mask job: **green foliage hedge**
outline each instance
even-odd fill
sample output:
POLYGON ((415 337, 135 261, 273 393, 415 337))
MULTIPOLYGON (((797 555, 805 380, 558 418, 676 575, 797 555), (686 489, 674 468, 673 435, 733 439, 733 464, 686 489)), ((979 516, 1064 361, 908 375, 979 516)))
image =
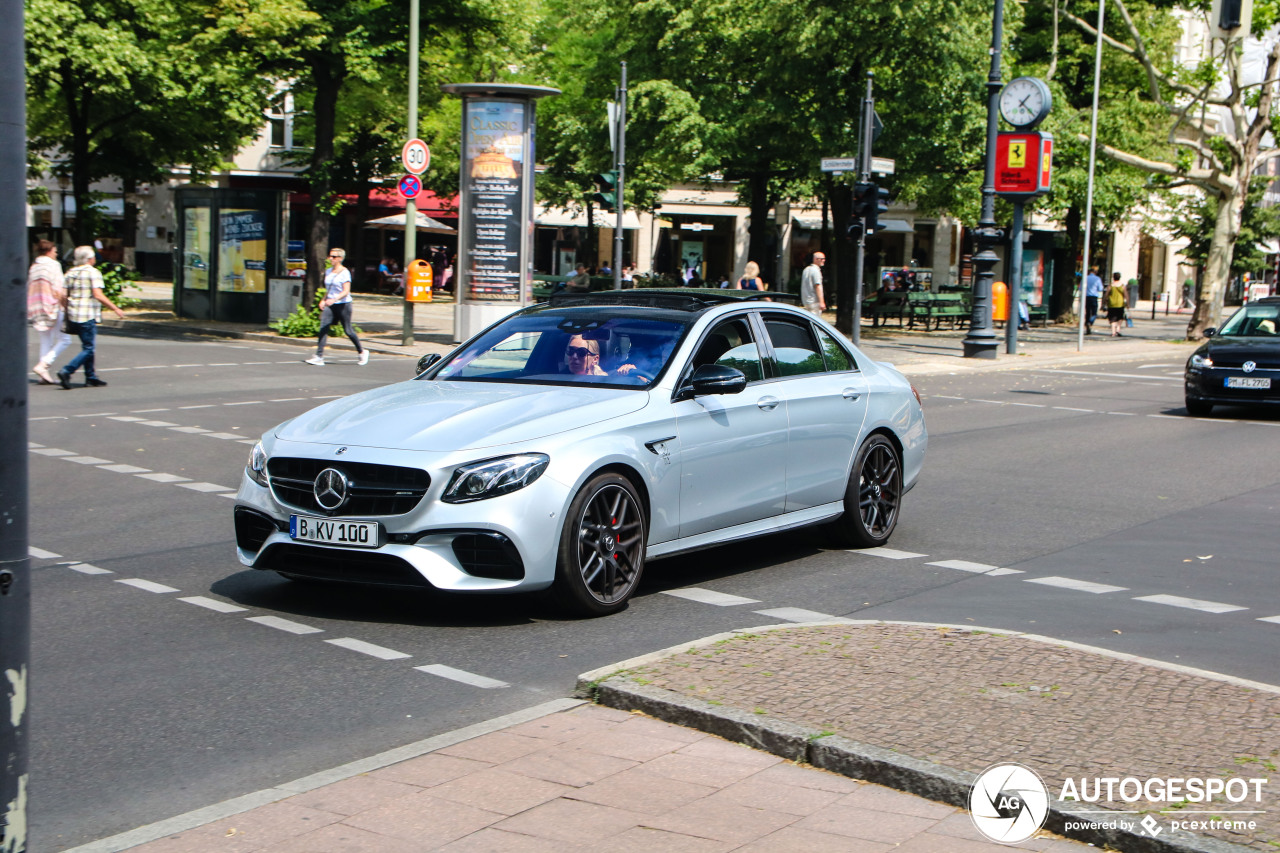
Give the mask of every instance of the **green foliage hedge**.
MULTIPOLYGON (((319 306, 325 295, 323 291, 317 291, 312 308, 308 308, 300 304, 291 314, 270 323, 269 327, 282 336, 293 337, 318 337, 320 329, 320 318, 321 310, 319 306)), ((352 325, 357 334, 363 334, 363 330, 359 327, 352 325)))

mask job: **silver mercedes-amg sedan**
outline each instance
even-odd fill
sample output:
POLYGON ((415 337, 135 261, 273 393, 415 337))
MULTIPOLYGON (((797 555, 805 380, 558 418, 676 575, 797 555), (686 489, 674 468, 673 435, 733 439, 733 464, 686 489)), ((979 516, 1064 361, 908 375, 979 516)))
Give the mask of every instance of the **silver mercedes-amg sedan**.
POLYGON ((238 557, 244 565, 294 578, 478 593, 545 591, 561 608, 581 615, 605 615, 622 609, 637 588, 646 561, 801 526, 826 524, 847 547, 883 546, 896 527, 904 496, 921 472, 928 437, 917 392, 896 369, 870 360, 829 325, 798 308, 754 293, 641 289, 557 297, 507 317, 442 358, 427 356, 414 379, 328 402, 267 432, 251 452, 234 508, 238 557))

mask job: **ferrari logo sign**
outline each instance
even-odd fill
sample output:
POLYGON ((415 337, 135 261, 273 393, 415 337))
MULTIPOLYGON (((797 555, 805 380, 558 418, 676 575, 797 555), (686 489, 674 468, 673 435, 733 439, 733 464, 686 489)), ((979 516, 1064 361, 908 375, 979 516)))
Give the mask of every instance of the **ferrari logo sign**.
POLYGON ((1048 132, 1002 132, 997 135, 995 191, 1002 196, 1025 197, 1040 195, 1050 189, 1052 155, 1052 137, 1048 132))

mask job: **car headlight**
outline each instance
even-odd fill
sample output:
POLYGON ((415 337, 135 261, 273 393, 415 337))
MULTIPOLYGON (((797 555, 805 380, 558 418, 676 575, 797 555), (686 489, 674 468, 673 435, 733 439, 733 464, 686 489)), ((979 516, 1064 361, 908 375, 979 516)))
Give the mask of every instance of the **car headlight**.
POLYGON ((1193 354, 1190 359, 1190 366, 1196 368, 1212 368, 1214 364, 1211 358, 1207 356, 1202 356, 1198 354, 1193 354))
POLYGON ((266 470, 267 460, 267 455, 261 442, 256 442, 251 450, 245 471, 253 481, 262 486, 266 487, 268 483, 266 470))
POLYGON ((516 491, 534 482, 545 470, 549 464, 549 455, 537 453, 515 455, 480 461, 459 467, 455 471, 442 497, 443 502, 460 503, 486 499, 516 491))

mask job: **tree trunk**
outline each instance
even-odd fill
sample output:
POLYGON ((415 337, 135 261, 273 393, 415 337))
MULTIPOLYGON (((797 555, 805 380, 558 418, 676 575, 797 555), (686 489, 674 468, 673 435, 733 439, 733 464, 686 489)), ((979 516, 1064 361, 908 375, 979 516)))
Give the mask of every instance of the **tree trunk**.
MULTIPOLYGON (((770 205, 768 194, 768 183, 769 173, 767 168, 762 168, 749 174, 748 179, 750 198, 750 221, 748 231, 747 261, 754 261, 762 267, 762 275, 771 264, 771 253, 768 248, 769 230, 772 226, 768 216, 770 205)), ((776 281, 776 275, 765 280, 776 281)))
POLYGON ((853 190, 849 185, 842 183, 834 187, 831 202, 834 224, 833 241, 838 264, 835 286, 837 309, 836 328, 847 335, 852 335, 853 324, 860 319, 853 316, 856 298, 854 246, 848 235, 852 217, 853 190))
MULTIPOLYGON (((1203 338, 1205 329, 1219 326, 1226 285, 1229 280, 1235 242, 1240 233, 1246 192, 1236 191, 1220 197, 1213 235, 1200 287, 1196 297, 1196 304, 1187 328, 1188 340, 1199 340, 1203 338)), ((1244 180, 1237 181, 1237 187, 1247 187, 1248 174, 1244 174, 1244 180)))
POLYGON ((132 177, 125 177, 122 182, 124 197, 124 211, 122 240, 123 250, 123 264, 130 269, 136 269, 136 250, 139 210, 136 202, 137 180, 132 177))
POLYGON ((309 307, 315 303, 315 295, 322 283, 329 245, 329 233, 331 224, 332 182, 330 174, 334 151, 337 100, 346 72, 341 57, 334 59, 334 65, 329 65, 326 57, 317 59, 312 67, 315 88, 314 107, 315 140, 310 166, 312 212, 307 242, 307 266, 302 305, 309 307))
POLYGON ((353 275, 353 288, 358 284, 362 289, 371 289, 377 293, 378 278, 376 273, 371 277, 366 270, 364 224, 369 218, 371 183, 368 175, 357 169, 357 179, 360 190, 357 196, 356 211, 356 233, 347 247, 348 263, 353 275), (373 287, 368 287, 371 278, 373 287))
MULTIPOLYGON (((1055 320, 1067 314, 1075 314, 1078 310, 1078 302, 1075 292, 1077 279, 1075 278, 1076 266, 1081 255, 1083 235, 1082 230, 1083 214, 1078 205, 1073 205, 1068 208, 1064 223, 1070 252, 1070 263, 1065 271, 1066 275, 1058 275, 1055 269, 1054 284, 1050 314, 1055 320)), ((1079 281, 1079 286, 1083 288, 1083 275, 1079 281)))

